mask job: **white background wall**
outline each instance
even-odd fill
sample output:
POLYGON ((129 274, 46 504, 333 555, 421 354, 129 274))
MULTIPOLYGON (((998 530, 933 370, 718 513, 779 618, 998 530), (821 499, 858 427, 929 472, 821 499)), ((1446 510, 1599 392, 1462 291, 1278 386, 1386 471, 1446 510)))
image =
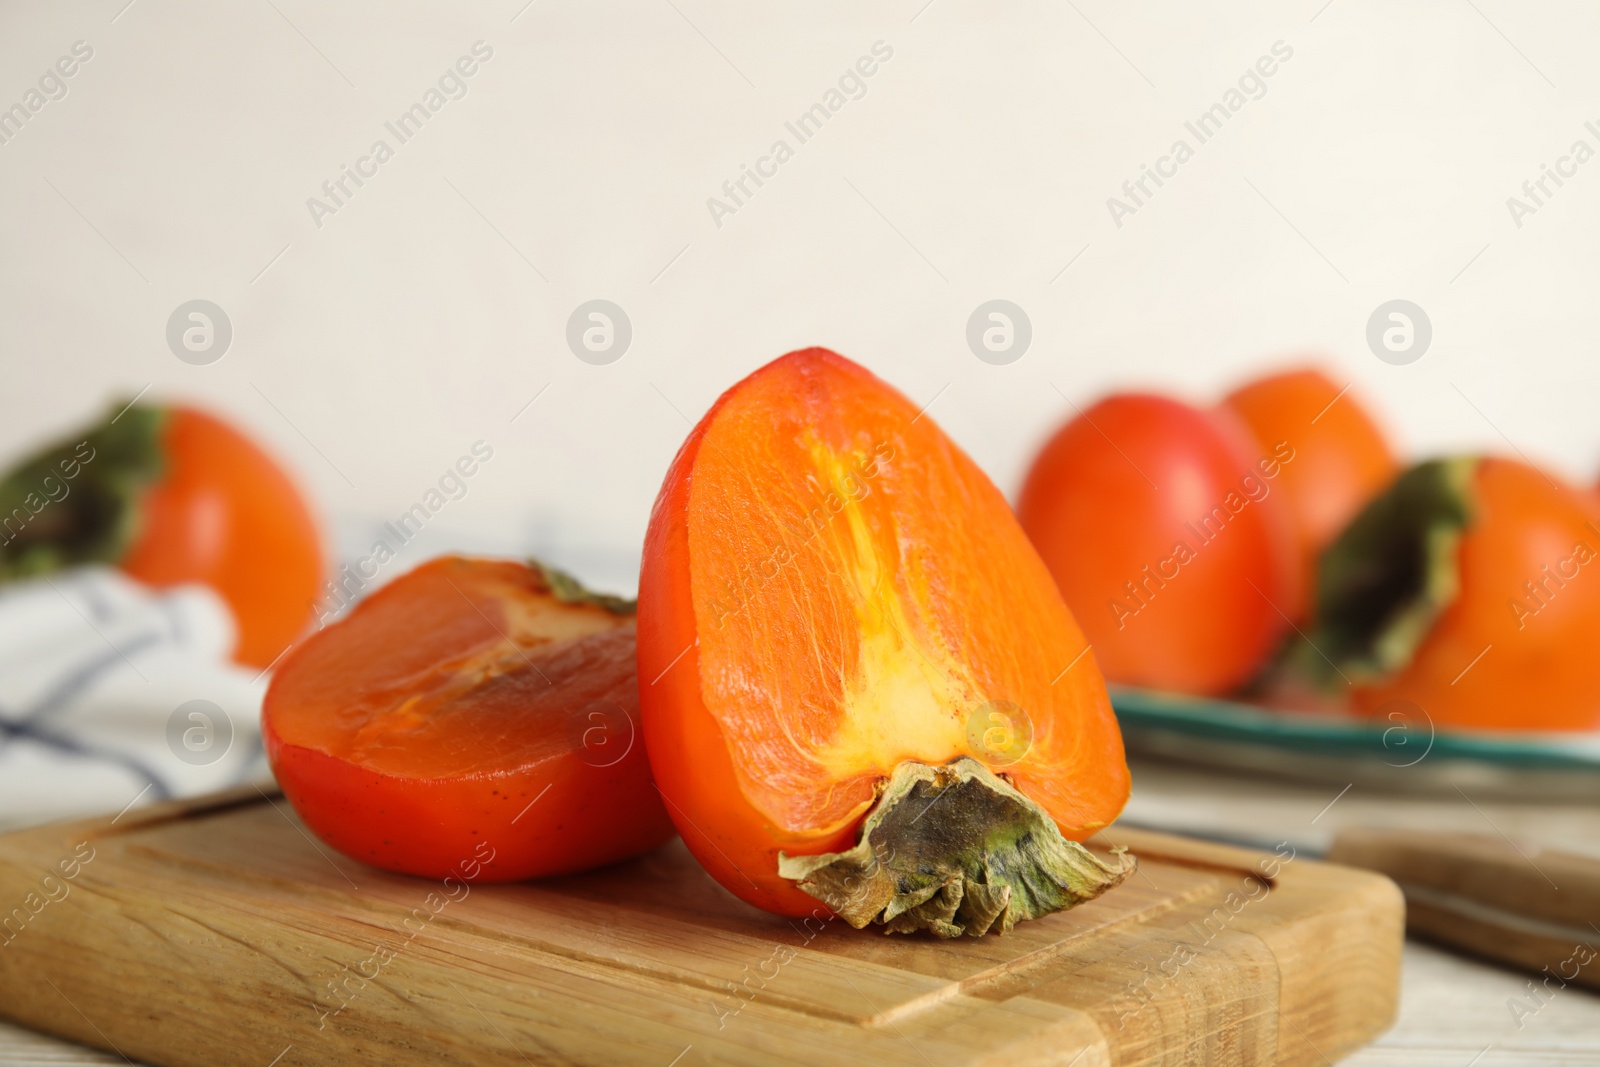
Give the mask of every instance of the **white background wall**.
POLYGON ((408 508, 475 439, 491 442, 496 457, 437 519, 426 546, 536 551, 626 585, 659 479, 692 421, 736 378, 790 348, 825 343, 867 364, 930 409, 1009 494, 1035 446, 1069 408, 1113 388, 1150 384, 1201 399, 1297 350, 1316 349, 1382 413, 1407 451, 1516 448, 1572 478, 1592 481, 1600 454, 1595 337, 1600 161, 1591 162, 1518 229, 1505 200, 1566 150, 1600 114, 1600 8, 1478 0, 1235 3, 977 3, 967 0, 750 5, 714 0, 515 0, 455 5, 109 0, 95 3, 10 3, 0 9, 0 107, 16 101, 80 39, 95 55, 0 153, 0 453, 7 456, 134 393, 200 400, 237 418, 290 463, 353 548, 368 523, 408 508), (1294 57, 1147 205, 1117 228, 1105 204, 1280 39, 1294 57), (705 200, 759 155, 879 39, 894 57, 742 210, 715 226, 705 200), (968 314, 994 296, 1018 302, 1033 320, 1033 348, 1008 367, 980 363, 963 339, 968 314), (1368 314, 1396 296, 1420 303, 1435 327, 1431 351, 1408 367, 1380 363, 1363 340, 1368 314), (620 362, 590 367, 567 351, 564 324, 577 304, 599 296, 627 309, 635 339, 620 362), (164 325, 176 305, 200 296, 226 309, 236 337, 219 363, 191 367, 167 350, 164 325), (402 147, 384 129, 479 39, 495 50, 468 87, 402 147), (305 200, 382 136, 398 151, 344 208, 315 227, 305 200))

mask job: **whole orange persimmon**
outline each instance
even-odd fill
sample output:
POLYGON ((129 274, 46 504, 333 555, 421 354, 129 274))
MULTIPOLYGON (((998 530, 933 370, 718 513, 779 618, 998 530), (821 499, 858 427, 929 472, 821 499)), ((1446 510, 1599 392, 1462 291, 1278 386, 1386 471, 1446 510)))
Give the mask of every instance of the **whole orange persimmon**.
POLYGON ((1287 515, 1279 509, 1277 484, 1300 457, 1292 443, 1282 439, 1258 450, 1234 416, 1150 393, 1110 395, 1071 420, 1045 444, 1026 476, 1018 501, 1017 517, 1039 551, 1112 681, 1177 692, 1216 695, 1236 689, 1255 674, 1287 628, 1286 610, 1299 596, 1287 515))
POLYGON ((1357 709, 1376 714, 1396 700, 1415 705, 1436 725, 1486 729, 1589 730, 1600 726, 1600 658, 1592 653, 1600 629, 1600 501, 1534 467, 1510 459, 1469 457, 1426 462, 1409 469, 1363 510, 1325 553, 1321 562, 1313 628, 1294 659, 1334 689, 1349 689, 1357 709))
POLYGON ((318 528, 303 497, 281 467, 259 447, 223 420, 192 407, 132 404, 107 420, 33 456, 0 478, 0 580, 48 572, 76 564, 106 562, 157 588, 196 581, 212 587, 230 607, 239 630, 234 659, 250 666, 267 667, 307 625, 324 567, 318 528))
POLYGON ((978 468, 910 401, 856 364, 822 348, 780 357, 729 389, 694 428, 667 474, 650 521, 640 579, 639 644, 641 707, 651 765, 669 812, 692 853, 723 886, 754 905, 786 915, 839 915, 857 927, 875 921, 894 931, 979 934, 1086 899, 1127 877, 1130 863, 1103 860, 1077 843, 1116 818, 1130 790, 1121 738, 1095 658, 1001 495, 978 468))
POLYGON ((1397 461, 1381 429, 1355 396, 1317 369, 1305 368, 1266 376, 1246 384, 1225 397, 1222 405, 1240 418, 1251 431, 1259 450, 1266 451, 1285 441, 1295 450, 1295 462, 1284 467, 1277 488, 1290 518, 1301 575, 1299 588, 1304 594, 1283 607, 1298 622, 1308 614, 1317 558, 1367 501, 1390 483, 1398 471, 1397 461))

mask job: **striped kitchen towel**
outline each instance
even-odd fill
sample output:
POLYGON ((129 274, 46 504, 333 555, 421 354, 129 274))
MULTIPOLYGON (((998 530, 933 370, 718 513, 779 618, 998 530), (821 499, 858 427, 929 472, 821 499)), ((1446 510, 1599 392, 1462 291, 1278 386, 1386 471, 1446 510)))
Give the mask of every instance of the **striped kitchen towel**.
POLYGON ((108 568, 92 566, 0 586, 0 830, 109 811, 166 798, 210 791, 266 776, 258 723, 264 675, 230 661, 236 630, 227 606, 209 589, 195 585, 154 590, 108 568))

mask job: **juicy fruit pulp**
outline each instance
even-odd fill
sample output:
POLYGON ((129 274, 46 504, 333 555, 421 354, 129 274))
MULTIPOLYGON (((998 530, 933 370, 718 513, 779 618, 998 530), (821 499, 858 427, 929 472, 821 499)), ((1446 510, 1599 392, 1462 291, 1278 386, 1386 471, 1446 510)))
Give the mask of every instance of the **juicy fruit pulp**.
POLYGON ((376 866, 439 878, 456 871, 484 842, 495 855, 484 867, 483 880, 508 880, 584 869, 642 852, 671 835, 636 734, 635 630, 629 604, 585 594, 563 576, 519 563, 445 557, 421 566, 371 595, 342 620, 305 641, 280 666, 264 703, 263 727, 268 756, 285 794, 313 831, 348 856, 376 866))
POLYGON ((641 577, 640 674, 646 737, 658 783, 689 848, 727 888, 759 906, 791 914, 809 914, 817 904, 778 872, 779 857, 848 850, 888 779, 903 762, 941 767, 965 755, 1004 775, 1068 837, 1083 839, 1118 815, 1129 791, 1121 741, 1094 658, 1042 565, 992 484, 917 407, 861 368, 824 349, 786 355, 728 390, 694 430, 669 472, 652 517, 641 577))

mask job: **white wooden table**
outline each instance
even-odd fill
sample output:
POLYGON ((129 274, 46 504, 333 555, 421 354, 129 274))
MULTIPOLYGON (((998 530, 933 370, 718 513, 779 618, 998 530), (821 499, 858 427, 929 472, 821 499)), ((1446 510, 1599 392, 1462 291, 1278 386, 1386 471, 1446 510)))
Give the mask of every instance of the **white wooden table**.
MULTIPOLYGON (((1337 787, 1299 785, 1136 762, 1134 794, 1126 818, 1177 830, 1233 834, 1324 847, 1344 825, 1405 826, 1500 833, 1600 856, 1600 811, 1589 808, 1479 801, 1476 808, 1460 799, 1425 800, 1366 794, 1353 788, 1341 796, 1337 787)), ((1400 1015, 1397 1024, 1376 1043, 1342 1061, 1349 1067, 1593 1067, 1600 1064, 1600 997, 1570 986, 1519 1027, 1507 1003, 1525 992, 1526 977, 1415 942, 1407 944, 1400 1015)), ((62 1042, 0 1023, 0 1065, 43 1064, 121 1064, 122 1058, 62 1042)))

